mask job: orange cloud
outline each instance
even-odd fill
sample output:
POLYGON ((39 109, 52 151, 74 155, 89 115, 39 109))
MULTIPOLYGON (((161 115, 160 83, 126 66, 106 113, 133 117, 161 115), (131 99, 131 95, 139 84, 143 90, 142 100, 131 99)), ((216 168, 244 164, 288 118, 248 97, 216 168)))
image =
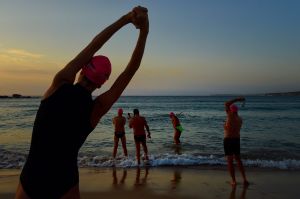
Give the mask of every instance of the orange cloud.
POLYGON ((27 58, 25 57, 30 58, 40 58, 44 55, 33 53, 32 53, 28 51, 21 49, 8 49, 3 52, 5 52, 10 55, 22 57, 27 58))

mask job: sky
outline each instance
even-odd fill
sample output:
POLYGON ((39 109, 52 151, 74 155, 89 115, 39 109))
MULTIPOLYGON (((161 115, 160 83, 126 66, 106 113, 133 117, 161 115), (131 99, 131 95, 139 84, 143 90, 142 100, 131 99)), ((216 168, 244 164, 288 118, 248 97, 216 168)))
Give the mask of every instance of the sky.
MULTIPOLYGON (((28 0, 24 1, 10 0, 0 0, 0 95, 10 95, 14 93, 19 93, 23 95, 43 95, 51 83, 53 76, 71 60, 102 30, 130 11, 136 6, 140 5, 148 8, 150 27, 144 55, 141 66, 122 95, 203 95, 226 94, 253 94, 271 92, 300 91, 300 1, 294 0, 248 0, 244 1, 232 0, 223 1, 219 0, 152 0, 137 1, 131 0, 50 0, 28 0)), ((106 55, 110 58, 113 68, 112 74, 108 82, 99 90, 95 91, 95 95, 100 94, 110 88, 117 76, 125 69, 134 48, 138 35, 138 31, 132 24, 128 24, 115 34, 96 54, 106 55)))

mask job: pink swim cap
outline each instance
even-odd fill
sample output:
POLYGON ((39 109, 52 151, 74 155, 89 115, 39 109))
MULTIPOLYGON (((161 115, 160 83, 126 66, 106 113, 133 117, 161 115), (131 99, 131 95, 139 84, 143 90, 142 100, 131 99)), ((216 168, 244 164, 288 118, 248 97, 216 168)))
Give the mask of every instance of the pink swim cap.
POLYGON ((230 111, 235 113, 238 112, 238 107, 236 105, 232 104, 231 106, 230 104, 230 111))
POLYGON ((120 108, 118 110, 118 114, 120 117, 123 113, 123 110, 124 109, 120 108))
POLYGON ((172 112, 170 112, 169 116, 172 117, 170 116, 174 116, 176 115, 172 112))
POLYGON ((94 56, 90 62, 85 66, 82 68, 82 72, 90 81, 94 83, 98 86, 101 86, 109 77, 111 73, 111 64, 109 60, 106 56, 98 55, 100 56, 94 56))

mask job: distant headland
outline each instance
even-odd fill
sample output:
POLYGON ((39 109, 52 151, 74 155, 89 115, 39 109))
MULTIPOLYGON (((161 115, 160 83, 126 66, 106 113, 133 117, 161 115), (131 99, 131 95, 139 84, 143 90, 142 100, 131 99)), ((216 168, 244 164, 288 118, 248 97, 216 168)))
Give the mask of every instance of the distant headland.
POLYGON ((236 94, 219 94, 209 95, 212 96, 300 96, 300 91, 294 91, 290 92, 279 92, 267 93, 245 94, 240 94, 242 93, 236 94))
POLYGON ((300 96, 300 91, 295 91, 297 92, 285 92, 271 93, 267 93, 263 95, 267 96, 300 96))
POLYGON ((5 95, 0 95, 0 98, 32 98, 32 96, 24 96, 20 94, 12 94, 11 96, 5 95))

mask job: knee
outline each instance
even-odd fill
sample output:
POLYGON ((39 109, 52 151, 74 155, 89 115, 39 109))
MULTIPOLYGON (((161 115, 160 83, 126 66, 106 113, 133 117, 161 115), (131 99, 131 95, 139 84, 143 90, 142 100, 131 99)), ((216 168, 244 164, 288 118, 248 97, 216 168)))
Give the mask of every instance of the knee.
POLYGON ((227 161, 227 162, 232 163, 234 158, 233 156, 228 156, 226 157, 227 161))
POLYGON ((240 156, 236 155, 235 157, 234 155, 234 159, 239 163, 241 163, 241 159, 240 156))

